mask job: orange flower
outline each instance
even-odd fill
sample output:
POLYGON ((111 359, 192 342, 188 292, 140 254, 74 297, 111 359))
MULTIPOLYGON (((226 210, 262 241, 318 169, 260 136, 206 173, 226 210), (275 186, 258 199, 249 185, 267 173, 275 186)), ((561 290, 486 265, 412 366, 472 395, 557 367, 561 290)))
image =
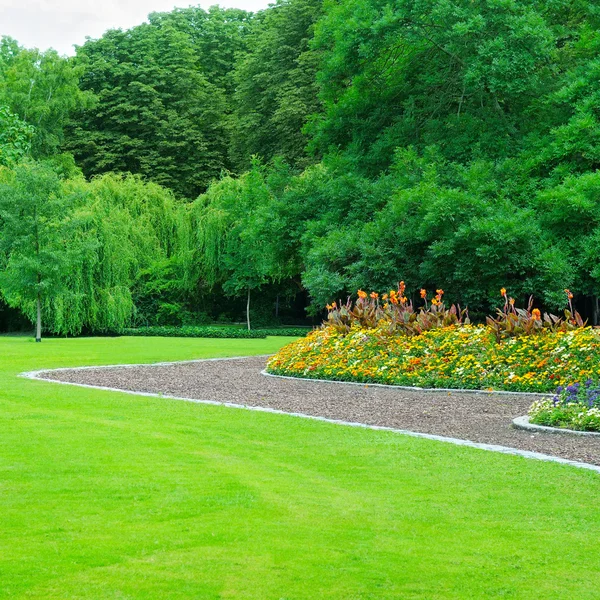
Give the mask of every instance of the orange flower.
POLYGON ((401 298, 401 302, 404 304, 408 303, 407 302, 407 298, 405 296, 401 298))
POLYGON ((436 293, 438 296, 442 296, 444 293, 443 289, 438 289, 437 288, 436 293))
POLYGON ((382 296, 382 298, 384 301, 388 299, 388 294, 386 293, 385 292, 382 296))
POLYGON ((401 297, 404 294, 405 288, 406 287, 404 281, 400 281, 398 287, 398 292, 401 297))
POLYGON ((363 299, 367 297, 367 295, 365 291, 359 289, 357 293, 359 298, 363 299))
POLYGON ((514 306, 515 302, 514 298, 511 297, 509 300, 509 304, 512 306, 514 306))
POLYGON ((434 297, 431 301, 432 305, 438 305, 440 302, 437 297, 434 297))
POLYGON ((567 295, 568 299, 572 299, 573 298, 573 294, 571 293, 569 289, 566 289, 564 290, 567 295))
POLYGON ((332 310, 333 306, 332 308, 332 305, 328 304, 326 306, 327 310, 330 310, 328 311, 332 310))
POLYGON ((331 304, 332 309, 336 309, 337 307, 337 305, 335 301, 331 304))
POLYGON ((422 299, 425 299, 427 295, 427 293, 425 289, 421 289, 420 291, 420 295, 422 299))
POLYGON ((532 317, 537 321, 541 320, 541 314, 540 310, 536 308, 532 310, 532 317))
POLYGON ((501 296, 505 297, 506 295, 506 290, 503 286, 500 291, 501 296))
POLYGON ((371 292, 370 297, 373 299, 377 299, 379 297, 378 293, 374 292, 371 292))

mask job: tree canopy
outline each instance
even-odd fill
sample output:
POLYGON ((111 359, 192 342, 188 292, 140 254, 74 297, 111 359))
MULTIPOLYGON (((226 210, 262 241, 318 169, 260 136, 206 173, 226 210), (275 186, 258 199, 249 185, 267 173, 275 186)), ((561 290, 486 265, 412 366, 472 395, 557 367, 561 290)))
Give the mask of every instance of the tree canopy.
MULTIPOLYGON (((600 10, 587 0, 280 0, 256 14, 234 9, 192 7, 149 15, 148 22, 127 30, 111 30, 79 47, 73 59, 25 48, 8 37, 0 41, 0 137, 5 241, 28 224, 16 222, 25 172, 38 189, 32 197, 72 202, 69 241, 87 244, 65 285, 53 288, 54 307, 69 306, 72 322, 48 316, 48 328, 59 331, 106 331, 131 323, 189 323, 216 318, 242 320, 251 296, 251 312, 268 321, 283 312, 298 320, 321 312, 323 305, 365 287, 384 292, 403 279, 416 300, 420 288, 444 287, 448 299, 466 304, 477 319, 501 304, 500 287, 522 303, 531 293, 542 308, 560 309, 566 287, 576 292, 577 308, 596 323, 600 322, 600 217, 600 87, 600 10), (59 190, 46 195, 45 177, 59 190)), ((2 248, 3 296, 31 316, 30 300, 21 302, 10 279, 11 241, 2 248)))

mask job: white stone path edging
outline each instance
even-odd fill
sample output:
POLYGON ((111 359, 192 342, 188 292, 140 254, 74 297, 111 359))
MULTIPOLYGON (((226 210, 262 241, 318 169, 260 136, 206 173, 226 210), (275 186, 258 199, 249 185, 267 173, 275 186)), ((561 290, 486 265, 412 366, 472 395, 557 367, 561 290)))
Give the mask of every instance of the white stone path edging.
POLYGON ((572 435, 588 437, 600 437, 600 432, 582 431, 564 428, 546 426, 530 423, 528 416, 523 416, 513 419, 513 426, 518 429, 529 431, 568 435, 572 435))
POLYGON ((389 384, 344 381, 291 376, 274 374, 269 372, 265 369, 260 374, 270 377, 290 380, 358 386, 365 387, 374 387, 391 389, 409 391, 417 391, 425 393, 454 393, 469 394, 527 396, 546 398, 553 395, 552 393, 545 393, 525 392, 484 389, 446 388, 426 388, 415 386, 404 386, 389 384))
POLYGON ((302 413, 284 411, 277 409, 211 400, 203 400, 157 393, 126 390, 116 388, 71 382, 66 382, 43 377, 45 373, 75 370, 86 370, 108 368, 124 368, 166 366, 187 363, 197 363, 222 360, 237 360, 251 358, 252 357, 229 357, 183 361, 118 365, 110 365, 63 368, 55 369, 46 369, 21 373, 19 376, 28 379, 92 389, 117 392, 138 396, 184 401, 200 404, 248 410, 273 414, 304 418, 327 423, 367 429, 377 431, 385 431, 413 437, 495 452, 548 462, 553 462, 600 473, 600 466, 539 453, 512 448, 499 445, 482 443, 455 438, 362 423, 329 418, 302 413))

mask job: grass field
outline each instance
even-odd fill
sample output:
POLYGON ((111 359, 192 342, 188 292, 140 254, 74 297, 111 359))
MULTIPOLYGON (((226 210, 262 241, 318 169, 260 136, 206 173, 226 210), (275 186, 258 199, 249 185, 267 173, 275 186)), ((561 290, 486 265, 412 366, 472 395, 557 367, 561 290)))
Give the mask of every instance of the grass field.
POLYGON ((53 339, 37 344, 26 338, 0 337, 0 598, 197 599, 209 598, 302 599, 485 599, 489 598, 598 599, 600 575, 600 476, 594 472, 429 441, 277 415, 71 387, 16 378, 20 371, 63 366, 144 362, 273 352, 288 339, 218 340, 155 338, 53 339))

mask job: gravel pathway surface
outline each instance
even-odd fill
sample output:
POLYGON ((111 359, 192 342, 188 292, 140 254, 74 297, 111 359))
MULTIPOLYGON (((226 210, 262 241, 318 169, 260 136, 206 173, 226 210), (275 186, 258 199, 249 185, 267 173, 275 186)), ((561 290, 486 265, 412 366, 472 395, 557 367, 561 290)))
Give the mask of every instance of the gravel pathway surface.
POLYGON ((272 378, 261 374, 266 362, 265 356, 248 358, 128 367, 97 368, 50 371, 39 374, 45 379, 143 392, 159 393, 199 400, 209 400, 272 408, 288 412, 296 412, 328 418, 403 429, 538 452, 569 459, 600 465, 600 439, 516 430, 511 425, 513 418, 526 414, 533 397, 519 395, 477 394, 397 390, 388 388, 272 378))

